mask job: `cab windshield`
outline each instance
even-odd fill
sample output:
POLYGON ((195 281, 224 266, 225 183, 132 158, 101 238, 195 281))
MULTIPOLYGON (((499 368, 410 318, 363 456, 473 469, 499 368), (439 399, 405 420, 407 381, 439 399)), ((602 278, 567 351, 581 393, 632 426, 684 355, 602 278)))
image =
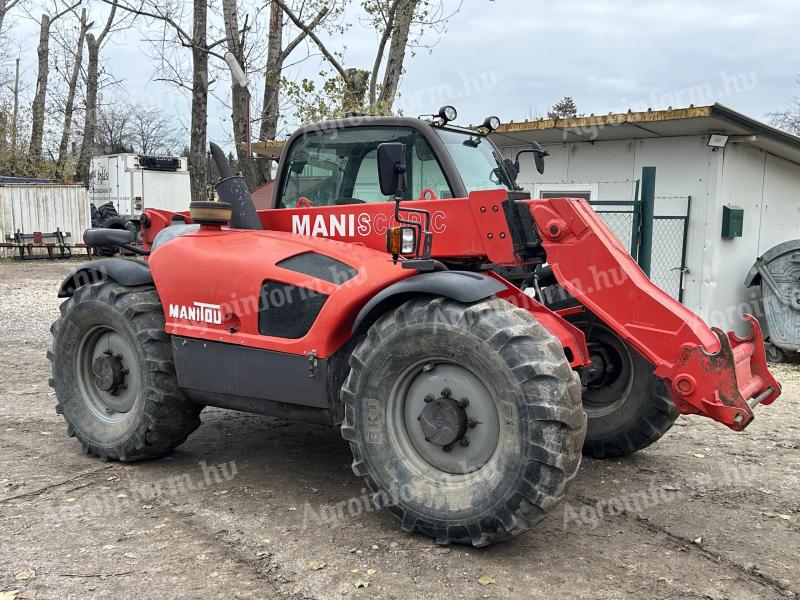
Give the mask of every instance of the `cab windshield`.
POLYGON ((503 162, 503 158, 493 144, 484 136, 472 133, 439 128, 434 129, 447 148, 464 183, 467 193, 475 191, 501 188, 506 189, 514 189, 503 162))

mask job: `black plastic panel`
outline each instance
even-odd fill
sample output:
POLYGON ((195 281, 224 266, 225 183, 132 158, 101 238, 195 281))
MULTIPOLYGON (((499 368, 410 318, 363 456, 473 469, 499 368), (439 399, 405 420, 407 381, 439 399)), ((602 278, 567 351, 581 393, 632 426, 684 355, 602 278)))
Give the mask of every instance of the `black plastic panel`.
MULTIPOLYGON (((187 391, 194 390, 204 393, 203 402, 212 405, 269 414, 265 401, 329 409, 327 362, 319 358, 313 373, 309 368, 308 357, 232 344, 187 338, 173 337, 172 342, 174 362, 179 386, 187 391)), ((316 417, 297 417, 316 421, 316 417)), ((296 416, 288 413, 287 417, 296 416)))
POLYGON ((262 287, 259 304, 259 331, 261 335, 292 339, 301 338, 308 332, 316 319, 328 296, 314 291, 281 282, 271 281, 265 281, 262 287))
POLYGON ((307 252, 283 260, 276 265, 282 268, 304 274, 338 285, 351 279, 357 275, 357 270, 348 265, 330 257, 314 252, 307 252))

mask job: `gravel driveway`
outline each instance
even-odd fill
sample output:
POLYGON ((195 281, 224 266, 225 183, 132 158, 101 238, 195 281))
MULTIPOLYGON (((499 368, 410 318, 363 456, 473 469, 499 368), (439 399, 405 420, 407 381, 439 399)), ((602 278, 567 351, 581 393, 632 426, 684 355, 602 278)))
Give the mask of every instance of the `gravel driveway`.
POLYGON ((81 453, 78 442, 66 436, 63 420, 54 413, 46 351, 50 324, 59 313, 55 287, 72 265, 64 262, 20 263, 0 262, 0 599, 99 598, 442 598, 791 598, 800 593, 800 493, 797 486, 800 469, 800 371, 795 365, 776 369, 785 391, 776 405, 762 408, 748 431, 738 434, 707 420, 683 417, 658 444, 622 461, 585 460, 564 502, 543 524, 511 542, 479 550, 463 547, 439 548, 427 538, 402 533, 389 515, 365 505, 363 484, 350 472, 350 451, 336 429, 214 409, 203 411, 203 426, 170 458, 131 465, 101 462, 81 453))

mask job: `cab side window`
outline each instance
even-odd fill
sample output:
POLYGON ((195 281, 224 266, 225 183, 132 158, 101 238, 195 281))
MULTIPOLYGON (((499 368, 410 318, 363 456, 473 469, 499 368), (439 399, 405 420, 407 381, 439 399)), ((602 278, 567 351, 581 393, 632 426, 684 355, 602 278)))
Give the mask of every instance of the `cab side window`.
POLYGON ((396 127, 366 127, 346 130, 315 132, 305 135, 294 143, 287 158, 288 166, 280 184, 283 188, 277 208, 294 208, 301 198, 305 198, 310 206, 324 206, 392 201, 394 197, 381 195, 379 186, 377 162, 377 145, 386 142, 400 142, 406 144, 409 187, 406 194, 409 200, 419 198, 423 190, 430 189, 440 198, 452 197, 452 193, 439 163, 425 138, 413 129, 396 127))

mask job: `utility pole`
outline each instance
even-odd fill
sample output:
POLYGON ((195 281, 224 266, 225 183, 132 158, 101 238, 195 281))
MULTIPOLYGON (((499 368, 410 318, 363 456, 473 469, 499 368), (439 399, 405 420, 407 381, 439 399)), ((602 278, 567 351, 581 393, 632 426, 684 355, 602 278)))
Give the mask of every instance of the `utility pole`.
POLYGON ((19 56, 16 60, 15 82, 13 96, 13 106, 12 129, 12 148, 16 149, 17 140, 18 118, 19 92, 20 62, 19 56))
POLYGON ((13 94, 13 107, 11 140, 12 163, 16 172, 17 166, 18 155, 17 151, 18 131, 18 119, 19 97, 20 58, 16 58, 16 65, 15 82, 13 94))

